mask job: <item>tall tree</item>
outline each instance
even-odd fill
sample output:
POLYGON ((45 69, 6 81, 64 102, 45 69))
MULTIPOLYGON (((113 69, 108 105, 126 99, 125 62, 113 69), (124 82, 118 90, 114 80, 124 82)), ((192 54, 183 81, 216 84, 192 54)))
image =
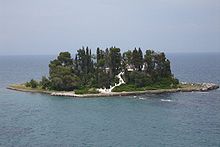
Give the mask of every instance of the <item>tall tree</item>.
POLYGON ((133 50, 132 57, 132 62, 135 68, 135 69, 139 69, 140 64, 139 63, 139 54, 137 49, 136 48, 133 50))
POLYGON ((124 64, 131 65, 132 63, 132 54, 131 50, 129 50, 123 53, 123 61, 126 63, 124 64))
POLYGON ((93 56, 91 52, 91 48, 90 50, 87 46, 85 50, 84 46, 82 49, 77 50, 78 64, 79 68, 78 68, 80 72, 79 76, 81 80, 81 84, 85 86, 86 85, 91 85, 91 83, 95 83, 90 81, 93 80, 94 82, 95 77, 95 73, 93 60, 93 56))
POLYGON ((51 82, 50 87, 50 89, 57 90, 73 90, 79 86, 79 78, 74 74, 73 69, 73 61, 69 52, 61 52, 57 58, 57 59, 54 60, 50 62, 49 66, 50 70, 50 74, 49 78, 51 82))
POLYGON ((110 77, 113 78, 118 74, 121 67, 121 57, 120 48, 113 47, 111 48, 110 49, 110 54, 109 52, 110 62, 109 66, 110 70, 110 77))
POLYGON ((165 77, 171 77, 172 75, 171 71, 170 62, 167 58, 164 64, 164 68, 163 75, 165 77))
POLYGON ((141 71, 143 66, 143 54, 141 49, 139 47, 138 52, 138 67, 139 71, 141 71))
POLYGON ((154 64, 155 66, 154 61, 154 51, 152 50, 146 50, 145 57, 144 55, 144 60, 147 64, 147 70, 146 70, 148 74, 150 74, 151 75, 154 69, 154 64))
POLYGON ((62 65, 67 66, 71 66, 73 63, 73 59, 72 61, 71 54, 68 52, 61 52, 58 57, 58 59, 61 63, 62 65))
POLYGON ((100 52, 100 48, 97 48, 96 55, 97 53, 97 64, 101 58, 100 52))

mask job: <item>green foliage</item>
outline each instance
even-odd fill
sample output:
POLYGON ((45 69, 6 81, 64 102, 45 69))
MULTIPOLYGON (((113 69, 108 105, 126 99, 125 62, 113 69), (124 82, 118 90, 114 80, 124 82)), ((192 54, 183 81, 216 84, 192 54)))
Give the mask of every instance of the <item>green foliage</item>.
POLYGON ((139 54, 136 48, 133 50, 132 57, 132 64, 134 65, 135 69, 139 69, 139 54))
POLYGON ((113 91, 114 92, 122 92, 125 91, 123 92, 137 91, 143 91, 144 89, 143 88, 139 88, 132 84, 123 84, 119 86, 114 88, 113 91))
POLYGON ((129 84, 133 84, 137 87, 143 87, 152 83, 152 82, 151 78, 144 72, 134 71, 130 73, 129 77, 130 81, 128 81, 129 84))
POLYGON ((32 79, 30 82, 31 89, 32 88, 37 88, 38 84, 38 82, 32 79))
POLYGON ((170 61, 166 57, 164 53, 157 53, 152 50, 147 50, 144 55, 140 48, 132 50, 127 51, 122 54, 120 48, 112 47, 109 50, 108 48, 104 50, 97 47, 96 55, 91 53, 91 49, 82 47, 82 48, 78 50, 73 60, 69 52, 61 52, 56 59, 50 62, 49 67, 49 78, 43 77, 39 84, 34 80, 26 83, 25 85, 28 87, 36 87, 38 86, 43 89, 62 91, 75 91, 79 93, 89 93, 89 91, 92 91, 91 88, 108 88, 118 82, 118 78, 116 78, 116 75, 121 72, 124 72, 123 78, 127 84, 120 86, 115 89, 130 90, 138 90, 163 88, 167 88, 174 87, 178 84, 178 80, 173 77, 170 66, 170 61), (86 88, 79 88, 81 87, 88 87, 86 88))
POLYGON ((59 62, 61 62, 62 65, 67 66, 72 66, 73 62, 73 60, 71 58, 71 54, 68 52, 61 52, 58 57, 59 58, 57 58, 59 62))
POLYGON ((144 58, 145 63, 146 61, 147 67, 146 72, 150 75, 151 75, 152 78, 155 82, 158 79, 168 77, 172 77, 172 75, 170 67, 170 61, 168 60, 163 52, 161 53, 157 53, 152 50, 147 50, 145 55, 144 58))
POLYGON ((91 53, 91 48, 90 50, 87 46, 86 50, 84 47, 81 49, 77 50, 76 59, 78 59, 74 61, 76 66, 74 68, 76 71, 76 76, 78 76, 80 80, 80 85, 83 86, 90 85, 90 86, 94 85, 95 74, 94 63, 93 64, 94 57, 91 53))
POLYGON ((27 87, 31 87, 30 82, 26 82, 25 85, 27 87))
POLYGON ((49 79, 44 76, 43 76, 41 81, 40 82, 41 87, 42 85, 42 89, 46 89, 50 87, 51 83, 49 79))
POLYGON ((78 66, 76 70, 79 70, 79 72, 82 76, 82 74, 85 75, 94 71, 94 67, 92 58, 91 49, 90 50, 87 46, 86 50, 84 47, 81 49, 77 50, 78 66))
POLYGON ((110 79, 110 74, 102 70, 99 70, 97 74, 97 82, 96 87, 101 88, 105 88, 103 87, 109 88, 109 87, 111 83, 109 82, 111 82, 110 79))
POLYGON ((123 53, 123 61, 125 65, 131 65, 132 63, 132 52, 133 51, 129 50, 123 53))
POLYGON ((144 61, 146 62, 147 66, 146 72, 150 74, 152 74, 153 69, 154 71, 155 62, 154 64, 154 59, 153 54, 154 56, 154 51, 150 50, 146 50, 146 52, 144 56, 144 61))
POLYGON ((122 84, 121 86, 117 87, 116 86, 113 90, 113 92, 121 92, 126 91, 124 92, 134 91, 138 91, 153 90, 166 89, 177 88, 179 83, 177 79, 164 78, 159 81, 155 83, 151 83, 145 84, 145 86, 140 87, 140 86, 133 84, 122 84))
POLYGON ((31 79, 30 82, 26 82, 25 85, 26 87, 37 88, 39 84, 38 83, 38 82, 33 79, 31 79))
POLYGON ((99 92, 94 88, 82 88, 78 89, 74 91, 76 95, 77 94, 98 94, 99 92))
POLYGON ((115 77, 115 75, 116 75, 120 72, 121 64, 121 57, 120 48, 113 47, 111 48, 110 49, 109 57, 110 59, 109 67, 110 69, 110 77, 111 79, 115 77))
POLYGON ((136 70, 141 71, 143 66, 143 54, 141 49, 139 48, 137 51, 136 47, 133 51, 132 56, 132 64, 134 65, 135 69, 138 69, 136 70))
POLYGON ((177 88, 177 87, 179 83, 179 81, 177 79, 170 77, 166 78, 163 78, 154 83, 153 83, 150 85, 149 85, 152 89, 152 87, 156 89, 164 89, 177 88))
POLYGON ((79 86, 79 77, 76 75, 75 74, 73 68, 73 61, 72 61, 70 53, 66 52, 63 52, 59 54, 59 55, 56 60, 51 61, 50 66, 49 64, 50 70, 50 74, 49 78, 51 82, 50 83, 44 78, 43 80, 42 78, 42 83, 44 83, 44 89, 45 88, 51 89, 54 90, 61 90, 71 91, 75 89, 79 86))
POLYGON ((138 70, 141 71, 143 66, 143 54, 141 49, 139 47, 138 52, 138 70))
MULTIPOLYGON (((60 73, 59 77, 58 75, 51 77, 51 89, 61 91, 65 90, 66 91, 71 91, 79 87, 79 81, 80 81, 78 77, 76 75, 72 74, 69 72, 68 71, 69 70, 63 69, 67 71, 66 72, 60 72, 60 73)), ((60 69, 62 69, 61 67, 60 69)))

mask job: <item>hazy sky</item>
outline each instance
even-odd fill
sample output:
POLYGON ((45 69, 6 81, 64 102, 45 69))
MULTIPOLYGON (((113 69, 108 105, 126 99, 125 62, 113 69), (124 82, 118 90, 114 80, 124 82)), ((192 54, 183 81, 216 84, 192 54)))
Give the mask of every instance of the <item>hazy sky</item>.
POLYGON ((151 48, 159 51, 172 52, 220 52, 220 0, 0 0, 0 55, 21 54, 56 54, 60 51, 69 51, 73 52, 82 46, 88 46, 94 49, 98 46, 104 48, 109 47, 113 45, 119 47, 124 50, 127 49, 132 49, 136 46, 145 49, 151 48))

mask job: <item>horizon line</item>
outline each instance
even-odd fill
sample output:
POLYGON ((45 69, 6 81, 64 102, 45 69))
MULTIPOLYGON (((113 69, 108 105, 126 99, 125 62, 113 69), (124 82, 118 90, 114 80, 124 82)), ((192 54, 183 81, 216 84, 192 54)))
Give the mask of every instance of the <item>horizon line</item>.
MULTIPOLYGON (((158 51, 160 52, 164 52, 166 54, 173 54, 171 53, 182 54, 180 53, 184 54, 188 54, 193 53, 191 54, 199 53, 197 54, 202 53, 200 54, 209 53, 220 53, 220 51, 191 51, 187 52, 186 50, 186 52, 174 51, 169 52, 168 50, 168 52, 162 51, 158 51)), ((2 54, 4 55, 0 54, 0 56, 57 56, 60 52, 56 53, 58 54, 2 54)), ((71 53, 71 55, 75 55, 74 54, 69 51, 66 51, 71 53)), ((62 52, 66 52, 64 49, 64 51, 60 51, 62 52)))

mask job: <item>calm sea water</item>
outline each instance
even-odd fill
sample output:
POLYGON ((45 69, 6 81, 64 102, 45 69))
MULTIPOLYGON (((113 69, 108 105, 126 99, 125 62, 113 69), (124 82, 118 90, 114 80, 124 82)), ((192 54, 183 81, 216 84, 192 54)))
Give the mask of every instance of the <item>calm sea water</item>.
MULTIPOLYGON (((54 57, 50 56, 0 56, 0 146, 6 147, 15 146, 35 146, 39 147, 50 146, 54 147, 59 146, 84 146, 88 147, 93 146, 97 147, 112 146, 132 147, 141 146, 150 146, 154 147, 167 146, 172 146, 176 147, 183 146, 203 147, 212 146, 220 147, 220 90, 208 92, 197 92, 154 95, 146 95, 134 97, 124 97, 83 99, 59 97, 52 97, 48 95, 25 93, 7 90, 6 86, 11 83, 19 83, 32 79, 30 78, 40 79, 42 75, 47 75, 48 71, 48 63, 54 57)), ((167 56, 171 59, 173 72, 182 81, 205 82, 212 82, 220 84, 220 54, 210 54, 170 54, 167 56)))

